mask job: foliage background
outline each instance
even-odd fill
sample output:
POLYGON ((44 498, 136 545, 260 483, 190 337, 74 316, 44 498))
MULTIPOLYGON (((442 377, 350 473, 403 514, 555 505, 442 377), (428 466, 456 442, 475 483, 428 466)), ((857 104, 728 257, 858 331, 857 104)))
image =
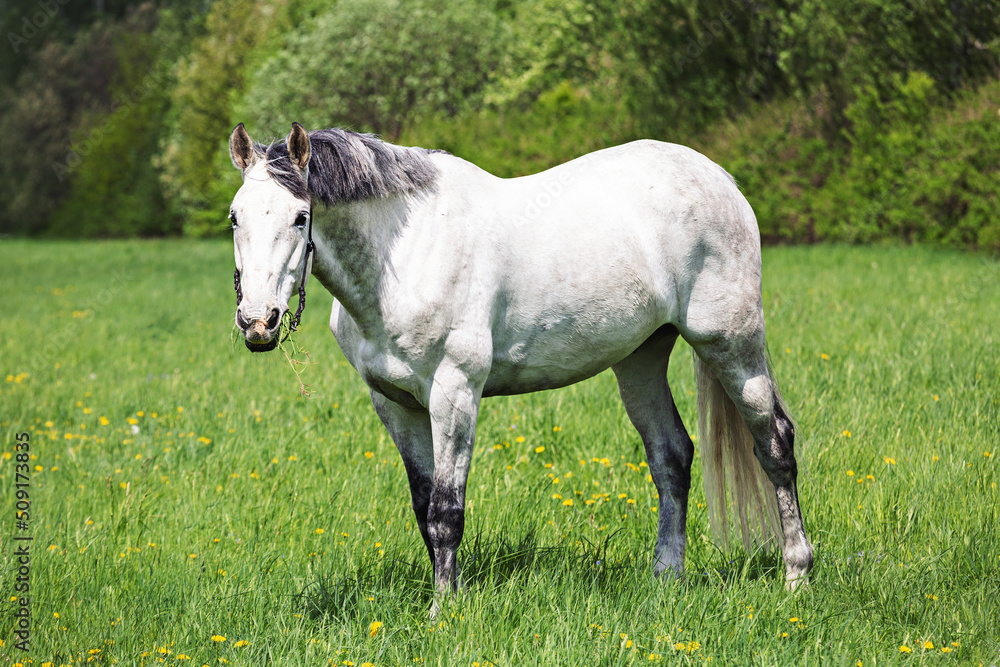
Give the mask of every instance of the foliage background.
POLYGON ((646 136, 695 146, 733 172, 756 209, 763 236, 770 242, 897 240, 1000 251, 998 156, 1000 152, 1000 7, 995 0, 844 0, 767 0, 751 3, 723 0, 475 0, 458 4, 441 0, 164 0, 160 2, 15 0, 0 5, 4 41, 0 62, 0 234, 74 237, 201 236, 223 234, 226 208, 238 181, 225 149, 229 130, 242 120, 257 139, 281 138, 294 119, 312 128, 337 125, 382 134, 387 140, 446 149, 504 177, 537 171, 592 150, 646 136))

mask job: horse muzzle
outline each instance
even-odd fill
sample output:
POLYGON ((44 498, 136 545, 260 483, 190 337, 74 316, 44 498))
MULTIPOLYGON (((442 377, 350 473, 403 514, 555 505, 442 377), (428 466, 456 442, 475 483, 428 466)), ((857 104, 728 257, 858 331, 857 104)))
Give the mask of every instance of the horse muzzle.
POLYGON ((282 313, 276 308, 272 308, 266 320, 262 318, 248 319, 243 312, 242 306, 237 309, 236 317, 237 325, 243 333, 246 347, 252 352, 266 352, 274 349, 278 345, 280 324, 282 313))

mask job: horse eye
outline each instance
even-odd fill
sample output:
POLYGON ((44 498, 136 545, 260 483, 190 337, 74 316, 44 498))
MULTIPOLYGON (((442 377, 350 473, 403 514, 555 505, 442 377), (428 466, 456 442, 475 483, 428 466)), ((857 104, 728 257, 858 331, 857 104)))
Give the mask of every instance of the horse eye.
POLYGON ((231 211, 230 214, 229 218, 233 227, 237 227, 237 221, 235 212, 231 211))
POLYGON ((300 212, 296 217, 293 225, 297 228, 304 228, 308 220, 308 214, 304 212, 300 212))

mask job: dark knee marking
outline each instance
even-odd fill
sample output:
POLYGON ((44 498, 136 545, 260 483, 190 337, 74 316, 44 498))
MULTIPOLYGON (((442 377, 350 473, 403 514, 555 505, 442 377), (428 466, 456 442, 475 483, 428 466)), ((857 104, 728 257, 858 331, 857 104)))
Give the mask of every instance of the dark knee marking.
POLYGON ((457 549, 464 533, 464 499, 456 490, 435 488, 431 494, 429 507, 427 515, 427 526, 429 537, 435 549, 457 549))
POLYGON ((782 407, 780 402, 775 395, 774 404, 774 423, 771 441, 768 445, 767 451, 760 451, 758 443, 755 442, 754 451, 764 470, 773 483, 777 486, 784 486, 794 482, 797 476, 797 463, 794 456, 794 439, 795 433, 794 424, 782 407))
POLYGON ((775 424, 775 436, 782 445, 782 449, 791 456, 793 452, 794 436, 794 424, 790 418, 785 412, 781 404, 775 396, 774 406, 775 424))

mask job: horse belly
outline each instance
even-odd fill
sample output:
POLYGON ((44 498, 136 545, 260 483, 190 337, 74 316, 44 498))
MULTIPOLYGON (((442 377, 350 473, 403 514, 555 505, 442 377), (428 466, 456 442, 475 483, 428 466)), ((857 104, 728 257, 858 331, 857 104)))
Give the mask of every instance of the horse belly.
POLYGON ((544 320, 530 329, 494 333, 494 351, 490 373, 484 386, 484 396, 520 394, 566 386, 590 378, 615 364, 633 352, 663 323, 657 317, 638 317, 627 319, 598 322, 573 320, 554 322, 544 320))

